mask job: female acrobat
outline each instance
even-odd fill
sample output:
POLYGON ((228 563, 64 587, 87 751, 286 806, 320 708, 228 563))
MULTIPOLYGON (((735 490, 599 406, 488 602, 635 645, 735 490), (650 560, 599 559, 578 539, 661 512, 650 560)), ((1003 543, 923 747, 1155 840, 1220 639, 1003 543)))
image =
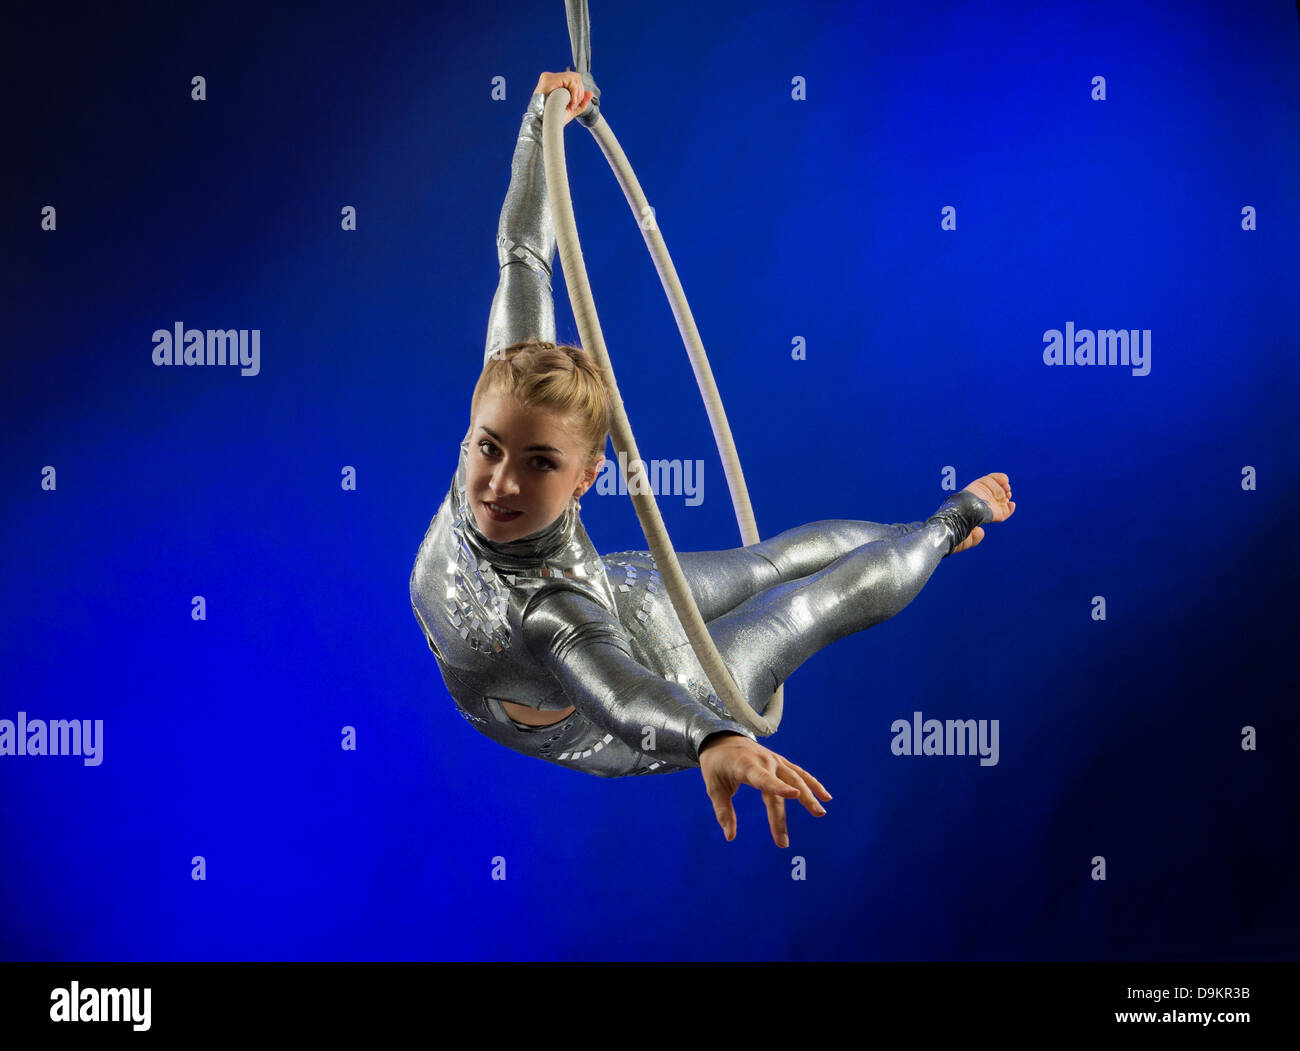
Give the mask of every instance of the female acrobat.
MULTIPOLYGON (((832 796, 811 773, 763 745, 721 705, 683 632, 649 551, 598 555, 581 522, 579 500, 600 474, 611 419, 608 393, 596 361, 579 347, 557 346, 550 279, 555 245, 543 168, 541 133, 545 97, 561 85, 571 93, 565 124, 588 108, 593 95, 578 73, 543 73, 529 102, 516 143, 498 234, 499 283, 491 306, 484 365, 471 399, 470 422, 451 486, 421 543, 409 583, 412 606, 458 710, 481 734, 515 751, 597 776, 613 777, 700 769, 718 821, 730 842, 738 829, 732 798, 743 783, 761 791, 775 843, 788 847, 785 802, 795 799, 820 817, 832 796)), ((994 472, 951 495, 928 520, 887 525, 855 520, 822 520, 793 528, 746 548, 679 554, 679 561, 712 638, 746 701, 760 714, 774 690, 810 656, 835 641, 893 617, 917 595, 943 558, 981 543, 984 524, 1007 520, 1015 508, 1007 475, 994 472)))

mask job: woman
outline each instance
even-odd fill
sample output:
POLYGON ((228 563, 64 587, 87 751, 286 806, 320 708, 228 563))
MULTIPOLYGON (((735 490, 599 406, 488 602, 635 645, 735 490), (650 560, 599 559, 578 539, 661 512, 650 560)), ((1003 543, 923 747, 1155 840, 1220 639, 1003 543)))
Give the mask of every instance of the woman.
MULTIPOLYGON (((599 776, 614 777, 700 768, 725 838, 734 839, 737 823, 731 800, 742 783, 761 791, 775 843, 787 847, 785 800, 796 799, 818 817, 831 796, 812 774, 764 746, 720 704, 686 639, 648 551, 599 556, 579 520, 579 499, 599 476, 610 423, 609 397, 596 362, 579 348, 557 346, 550 281, 555 244, 545 187, 541 140, 544 98, 561 85, 572 94, 564 123, 586 110, 593 96, 576 73, 543 73, 530 100, 517 141, 498 236, 499 283, 490 313, 484 369, 473 394, 470 420, 453 483, 423 539, 410 580, 411 603, 458 710, 478 731, 510 749, 599 776)), ((843 520, 814 521, 743 549, 679 554, 679 560, 712 637, 750 707, 760 712, 773 692, 806 658, 837 639, 892 617, 916 595, 943 557, 980 543, 983 523, 1005 520, 1015 509, 1006 475, 993 473, 951 496, 928 521, 889 525, 843 520)))

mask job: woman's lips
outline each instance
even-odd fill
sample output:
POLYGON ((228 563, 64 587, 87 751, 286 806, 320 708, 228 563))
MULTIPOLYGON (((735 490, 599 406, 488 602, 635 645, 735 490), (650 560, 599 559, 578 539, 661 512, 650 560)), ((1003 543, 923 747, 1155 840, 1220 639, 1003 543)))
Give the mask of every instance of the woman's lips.
POLYGON ((503 508, 488 501, 484 501, 484 505, 488 513, 492 520, 504 522, 513 520, 523 513, 522 511, 508 510, 503 508))

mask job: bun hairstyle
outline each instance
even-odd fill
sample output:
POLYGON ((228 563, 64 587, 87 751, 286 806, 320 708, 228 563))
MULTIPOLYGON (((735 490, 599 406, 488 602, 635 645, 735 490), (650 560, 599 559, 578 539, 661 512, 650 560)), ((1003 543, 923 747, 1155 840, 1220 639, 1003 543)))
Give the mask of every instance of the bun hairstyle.
POLYGON ((490 393, 510 395, 527 407, 547 409, 572 420, 591 462, 604 453, 611 422, 611 410, 609 394, 598 364, 583 348, 537 340, 529 340, 513 344, 490 355, 476 384, 471 404, 471 416, 475 415, 481 396, 490 393))

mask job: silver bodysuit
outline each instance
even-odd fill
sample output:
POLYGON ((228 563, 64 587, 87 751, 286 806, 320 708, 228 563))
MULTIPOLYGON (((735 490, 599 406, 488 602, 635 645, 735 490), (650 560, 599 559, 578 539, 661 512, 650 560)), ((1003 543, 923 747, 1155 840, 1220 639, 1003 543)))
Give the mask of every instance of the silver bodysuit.
MULTIPOLYGON (((451 488, 426 531, 408 583, 412 607, 457 708, 474 729, 512 750, 598 776, 615 777, 698 768, 700 746, 714 733, 753 735, 721 705, 691 648, 648 551, 631 551, 600 557, 582 525, 576 500, 546 528, 510 543, 492 542, 479 531, 464 493, 471 435, 465 434, 451 488), (502 700, 548 712, 576 708, 565 720, 542 728, 519 724, 506 715, 502 700)), ((940 562, 976 525, 992 518, 989 506, 970 492, 954 493, 928 521, 886 525, 854 520, 826 520, 799 526, 747 548, 679 554, 679 561, 715 644, 750 706, 760 713, 774 690, 807 658, 833 641, 889 618, 910 602, 940 562)), ((545 96, 531 97, 516 144, 497 240, 500 279, 490 313, 485 357, 524 339, 556 340, 551 279, 555 242, 542 162, 541 122, 545 96)))

